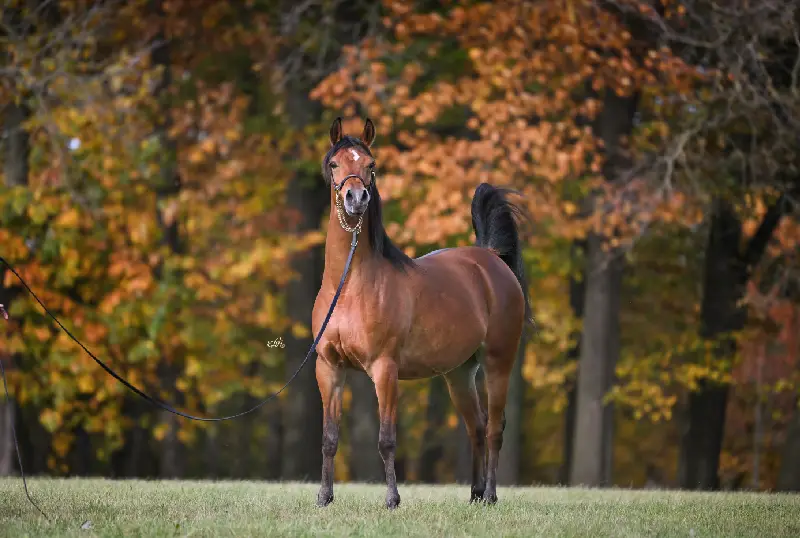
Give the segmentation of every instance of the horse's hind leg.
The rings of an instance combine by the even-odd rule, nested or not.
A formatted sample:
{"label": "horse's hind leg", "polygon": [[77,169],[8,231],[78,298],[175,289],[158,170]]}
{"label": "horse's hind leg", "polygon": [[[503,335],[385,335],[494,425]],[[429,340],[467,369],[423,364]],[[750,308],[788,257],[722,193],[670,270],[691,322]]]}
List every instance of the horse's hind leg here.
{"label": "horse's hind leg", "polygon": [[476,372],[478,367],[477,356],[473,355],[466,363],[446,374],[445,377],[451,398],[458,412],[462,415],[472,448],[472,478],[470,502],[482,499],[486,483],[486,465],[485,461],[486,441],[486,416],[481,408],[475,381]]}
{"label": "horse's hind leg", "polygon": [[487,433],[488,457],[486,487],[483,496],[483,500],[488,503],[493,504],[497,502],[496,487],[496,475],[499,458],[499,453],[502,446],[505,423],[504,411],[506,402],[510,376],[516,354],[516,350],[505,345],[499,352],[488,349],[484,365],[488,404],[488,418]]}
{"label": "horse's hind leg", "polygon": [[322,468],[321,485],[318,495],[317,505],[321,507],[326,506],[333,501],[334,458],[337,451],[339,435],[339,426],[342,409],[342,400],[345,378],[345,369],[333,365],[320,356],[316,363],[316,376],[322,400],[323,410],[323,426],[322,447],[323,461]]}

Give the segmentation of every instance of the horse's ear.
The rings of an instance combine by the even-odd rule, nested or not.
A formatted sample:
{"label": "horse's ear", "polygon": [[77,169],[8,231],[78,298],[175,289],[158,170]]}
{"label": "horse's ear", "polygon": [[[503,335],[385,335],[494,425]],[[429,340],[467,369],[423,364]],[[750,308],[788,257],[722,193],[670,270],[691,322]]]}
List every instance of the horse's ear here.
{"label": "horse's ear", "polygon": [[330,140],[332,146],[339,142],[343,136],[342,121],[341,117],[337,117],[333,122],[330,131]]}
{"label": "horse's ear", "polygon": [[365,124],[363,132],[361,138],[364,143],[369,147],[371,146],[374,141],[376,134],[375,126],[371,120],[367,117]]}

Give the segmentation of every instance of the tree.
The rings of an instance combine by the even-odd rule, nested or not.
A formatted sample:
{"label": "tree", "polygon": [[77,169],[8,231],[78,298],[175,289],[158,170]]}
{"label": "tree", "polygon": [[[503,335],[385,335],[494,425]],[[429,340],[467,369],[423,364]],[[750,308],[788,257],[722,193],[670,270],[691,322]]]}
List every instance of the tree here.
{"label": "tree", "polygon": [[[4,178],[6,187],[24,187],[28,180],[28,160],[30,151],[29,136],[23,125],[27,115],[24,107],[14,103],[9,103],[3,112],[4,168]],[[14,467],[15,455],[12,440],[12,429],[16,420],[15,406],[13,400],[8,403],[0,403],[0,429],[3,441],[0,445],[0,476],[10,475]],[[10,308],[13,296],[19,293],[17,289],[4,286],[6,271],[5,267],[0,270],[0,302],[6,309]],[[0,355],[0,360],[6,361],[6,356]]]}
{"label": "tree", "polygon": [[[590,231],[586,245],[586,257],[583,323],[578,370],[570,483],[594,486],[610,485],[613,462],[613,407],[604,401],[614,382],[616,364],[620,353],[620,330],[619,323],[621,290],[624,265],[619,248],[609,250],[606,246],[607,238]],[[606,152],[605,177],[611,182],[624,179],[619,144],[623,138],[631,133],[638,99],[638,95],[620,96],[613,90],[607,90],[602,109],[597,118],[596,130]]]}
{"label": "tree", "polygon": [[[748,313],[742,304],[747,284],[784,216],[790,211],[790,200],[797,188],[797,161],[792,142],[799,134],[789,111],[797,107],[796,82],[790,75],[799,53],[793,37],[797,31],[797,7],[789,4],[764,2],[734,2],[730,7],[720,11],[711,3],[700,1],[662,4],[661,9],[643,8],[632,2],[614,2],[615,6],[649,30],[650,35],[666,44],[689,63],[706,74],[695,78],[683,109],[687,111],[670,120],[670,142],[649,164],[650,171],[668,190],[680,185],[700,201],[709,215],[700,334],[712,349],[718,371],[728,372],[737,355],[736,335],[745,328]],[[701,379],[689,394],[686,425],[679,466],[679,483],[686,488],[714,489],[719,486],[718,472],[730,383],[723,377]],[[742,219],[755,221],[753,236],[744,239]],[[698,177],[705,179],[698,193]],[[699,21],[714,20],[710,26]],[[763,211],[753,214],[760,205]]]}
{"label": "tree", "polygon": [[[267,63],[273,50],[263,14],[251,9],[248,28],[227,24],[235,12],[216,3],[199,12],[194,4],[171,1],[161,20],[154,21],[148,3],[106,3],[95,7],[64,3],[62,17],[50,25],[30,24],[36,33],[7,47],[11,61],[5,68],[15,76],[3,79],[3,101],[22,94],[30,111],[31,161],[29,188],[2,189],[0,230],[6,237],[4,253],[43,299],[87,345],[138,386],[166,400],[180,391],[183,408],[200,413],[216,413],[243,391],[264,396],[275,384],[240,374],[252,362],[274,367],[282,358],[281,350],[270,346],[266,335],[285,330],[286,322],[276,305],[288,271],[286,254],[320,240],[319,234],[284,237],[282,202],[283,169],[273,135],[244,121],[248,102],[245,92],[224,80],[208,60],[221,53],[232,56],[244,48]],[[99,463],[119,448],[128,429],[138,441],[126,458],[143,462],[133,472],[149,474],[150,436],[160,441],[167,430],[150,414],[120,417],[127,393],[43,317],[31,300],[20,300],[11,305],[11,316],[19,324],[2,328],[5,351],[29,353],[32,361],[10,377],[13,390],[22,386],[19,403],[39,415],[53,450],[44,454],[52,471],[64,473],[77,426],[87,432],[92,443],[81,445],[100,454]],[[158,66],[149,61],[157,30],[183,45]],[[181,192],[160,196],[152,186],[175,171],[181,179]],[[198,435],[198,425],[182,421],[175,434],[181,444],[192,444]],[[165,71],[182,74],[169,80],[159,97],[170,95],[167,103],[155,101],[152,89]],[[162,240],[162,233],[193,237],[177,250]],[[213,39],[197,40],[186,37],[211,24]],[[175,367],[167,384],[160,371],[167,359]],[[33,9],[24,15],[32,19],[43,14]],[[171,145],[173,152],[161,152],[163,144]],[[160,157],[173,155],[168,164]]]}
{"label": "tree", "polygon": [[[542,258],[563,259],[568,256],[571,242],[593,231],[597,239],[591,248],[593,267],[607,267],[605,242],[616,248],[638,233],[640,221],[622,209],[636,187],[643,198],[653,196],[628,173],[607,160],[624,154],[621,137],[632,129],[635,95],[658,86],[674,87],[673,74],[685,68],[669,51],[647,56],[647,48],[635,40],[620,17],[589,2],[566,2],[566,6],[508,1],[498,3],[477,2],[466,5],[437,5],[385,2],[391,39],[367,39],[356,49],[345,50],[345,64],[313,92],[325,105],[354,112],[353,102],[393,133],[380,153],[385,199],[398,201],[394,215],[402,215],[402,222],[389,227],[395,238],[413,251],[465,244],[469,242],[469,195],[480,181],[517,186],[539,233],[535,246],[543,255],[529,255],[534,286],[550,288],[542,282],[562,268],[535,266]],[[622,275],[617,268],[587,274],[589,294],[603,301],[589,315],[585,329],[602,340],[582,346],[584,362],[596,358],[604,379],[609,379],[618,345],[605,340],[604,319],[613,320],[615,291]],[[546,317],[539,329],[547,334],[546,354],[566,351],[572,330],[569,316]],[[600,383],[581,407],[594,406],[610,387],[610,381]],[[537,293],[537,311],[556,310],[543,303],[563,300],[562,288],[555,297]],[[586,449],[599,458],[600,434]],[[622,113],[619,119],[610,112],[603,123],[603,111],[606,106]],[[516,432],[504,446],[511,447],[520,440]],[[519,391],[510,409],[517,408],[523,391]],[[586,212],[577,211],[593,193]],[[615,288],[604,294],[602,281]],[[648,212],[648,218],[658,219],[658,210]],[[509,432],[521,431],[518,425],[508,425]],[[605,182],[603,171],[616,181]],[[589,415],[579,412],[583,424]],[[585,382],[594,388],[590,375]]]}

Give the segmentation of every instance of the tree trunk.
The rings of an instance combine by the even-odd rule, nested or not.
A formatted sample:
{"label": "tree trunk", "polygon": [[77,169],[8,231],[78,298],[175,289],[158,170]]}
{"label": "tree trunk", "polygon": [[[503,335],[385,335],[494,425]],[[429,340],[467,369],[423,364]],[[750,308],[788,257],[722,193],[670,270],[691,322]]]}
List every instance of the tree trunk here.
{"label": "tree trunk", "polygon": [[[168,221],[162,210],[168,200],[178,196],[180,192],[180,181],[176,161],[177,148],[174,141],[170,139],[168,134],[170,126],[168,97],[165,93],[171,82],[170,44],[161,30],[156,39],[162,42],[152,50],[152,63],[163,68],[162,76],[154,90],[154,95],[160,102],[160,119],[155,127],[155,134],[159,140],[161,148],[160,171],[154,182],[157,204],[157,221],[162,233],[162,243],[169,248],[170,253],[179,254],[184,250],[177,220]],[[177,435],[180,426],[177,415],[161,410],[158,414],[161,421],[167,424],[167,431],[161,443],[162,451],[159,471],[162,477],[175,478],[182,476],[184,469],[184,458],[181,443]],[[167,388],[175,404],[181,405],[180,392],[174,389],[179,369],[177,363],[178,357],[162,357],[160,377],[162,386]],[[159,16],[163,15],[162,0],[154,0],[154,10]],[[160,265],[156,270],[156,280],[164,280],[163,269]]]}
{"label": "tree trunk", "polygon": [[[792,196],[784,193],[769,207],[756,231],[749,240],[743,252],[740,249],[742,226],[730,202],[720,199],[714,200],[705,262],[704,291],[701,309],[700,337],[710,340],[718,340],[714,352],[718,361],[730,363],[736,352],[736,342],[729,334],[744,328],[747,312],[738,304],[745,294],[747,281],[763,255],[772,236],[791,205]],[[687,420],[682,437],[678,468],[678,480],[680,487],[688,489],[715,489],[719,487],[718,469],[723,437],[729,387],[708,381],[700,382],[699,390],[689,396]],[[794,190],[798,189],[796,177]]]}
{"label": "tree trunk", "polygon": [[207,479],[216,479],[220,478],[224,467],[219,463],[221,462],[220,439],[221,434],[219,424],[209,426],[202,432],[200,437],[203,448],[202,460],[204,464],[202,478]]}
{"label": "tree trunk", "polygon": [[349,466],[351,480],[361,482],[381,482],[384,478],[384,466],[378,450],[379,421],[378,416],[378,405],[375,387],[371,379],[365,373],[354,371],[348,373],[348,382],[352,396],[350,408],[346,418],[348,425],[350,448],[350,457]]}
{"label": "tree trunk", "polygon": [[130,429],[124,431],[124,441],[121,448],[112,455],[111,466],[115,477],[137,477],[156,476],[155,465],[155,456],[148,441],[151,435],[150,428],[143,427],[140,423],[145,416],[151,415],[151,406],[136,396],[131,394],[125,396],[122,408],[122,415],[130,417],[133,423]]}
{"label": "tree trunk", "polygon": [[[578,376],[576,371],[574,378],[567,381],[567,404],[564,419],[562,462],[559,472],[559,483],[568,485],[574,447],[574,434],[576,413],[577,385]],[[583,304],[585,293],[585,272],[582,268],[579,278],[572,276],[569,280],[570,304],[573,314],[578,320],[582,320],[583,314]],[[567,356],[568,361],[578,361],[580,356],[580,333],[572,335],[576,340],[575,344],[569,350]],[[572,246],[573,259],[578,254],[584,255],[586,248],[586,241],[575,241]]]}
{"label": "tree trunk", "polygon": [[[313,360],[297,377],[285,392],[283,415],[283,434],[282,477],[286,480],[316,480],[320,478],[322,459],[321,449],[322,427],[322,407],[316,380]],[[292,322],[309,327],[314,303],[320,286],[324,263],[324,249],[320,246],[296,255],[292,265],[297,277],[287,286],[287,313]],[[320,226],[323,208],[328,199],[327,188],[319,177],[309,177],[298,172],[288,186],[287,203],[299,212],[301,219],[296,231],[300,232],[316,229]],[[286,372],[287,378],[293,374],[313,342],[313,337],[309,336],[299,338],[290,333],[285,336]]]}
{"label": "tree trunk", "polygon": [[15,418],[14,402],[10,401],[7,405],[4,400],[0,405],[0,477],[5,476],[9,476],[13,473],[15,466],[15,455],[12,434],[12,428]]}
{"label": "tree trunk", "polygon": [[792,416],[788,425],[782,455],[782,459],[777,482],[777,490],[787,492],[800,492],[800,398],[798,398],[795,405]]}
{"label": "tree trunk", "polygon": [[[570,482],[570,475],[574,451],[574,440],[576,413],[577,393],[577,374],[572,384],[567,392],[567,405],[565,410],[564,419],[562,461],[559,471],[558,477],[558,484],[567,486]],[[569,350],[569,359],[578,360],[580,355],[580,347],[579,344]]]}
{"label": "tree trunk", "polygon": [[574,445],[570,480],[573,485],[602,486],[610,484],[611,436],[612,419],[610,405],[604,404],[603,399],[613,383],[612,373],[619,353],[619,319],[618,302],[622,281],[622,263],[616,258],[611,258],[603,249],[603,239],[591,233],[587,247],[587,276],[584,309],[584,319],[578,373],[575,426],[573,438]]}
{"label": "tree trunk", "polygon": [[6,186],[22,186],[27,185],[28,181],[29,166],[28,159],[30,151],[29,135],[22,125],[28,116],[28,111],[20,106],[12,104],[5,107],[4,128],[5,149],[4,166],[4,176]]}
{"label": "tree trunk", "polygon": [[[725,333],[742,329],[745,320],[744,311],[737,304],[744,293],[745,278],[739,252],[741,233],[741,223],[729,203],[716,199],[712,212],[710,230],[705,262],[704,293],[701,308],[701,337],[708,339],[723,338],[715,350],[715,357],[720,361],[731,361],[736,351],[736,344],[731,338],[721,337]],[[678,474],[679,484],[681,488],[711,490],[719,488],[718,468],[723,437],[729,386],[717,384],[711,381],[702,381],[697,392],[690,393],[688,407],[688,421],[682,437]]]}
{"label": "tree trunk", "polygon": [[[578,373],[573,442],[574,452],[571,463],[570,483],[592,486],[610,485],[611,481],[613,454],[613,406],[604,404],[602,399],[613,384],[614,372],[620,349],[619,320],[619,304],[624,266],[620,253],[614,250],[604,251],[605,239],[591,232],[586,243],[584,315]],[[639,96],[620,97],[608,89],[603,97],[603,108],[594,124],[594,132],[603,142],[605,153],[603,175],[608,182],[616,182],[629,160],[621,146],[621,137],[631,132]]]}
{"label": "tree trunk", "polygon": [[517,352],[517,356],[510,376],[505,415],[506,422],[503,433],[502,455],[499,460],[497,471],[497,484],[502,485],[515,485],[519,483],[520,468],[522,453],[523,427],[522,429],[523,410],[525,395],[525,382],[522,373],[525,357],[527,338],[524,334]]}
{"label": "tree trunk", "polygon": [[282,464],[282,412],[280,401],[274,400],[265,405],[266,411],[265,411],[267,426],[268,428],[267,433],[265,450],[267,463],[262,477],[268,480],[277,480],[281,478]]}
{"label": "tree trunk", "polygon": [[[12,104],[5,108],[3,116],[4,134],[4,182],[7,187],[27,185],[28,181],[29,166],[28,161],[30,150],[29,136],[22,126],[28,115],[27,110],[22,107]],[[0,476],[6,476],[11,474],[15,467],[15,455],[12,436],[12,430],[16,417],[14,400],[12,395],[7,405],[3,394],[0,398]],[[0,303],[8,310],[17,290],[13,288],[6,288],[2,285],[5,279],[6,270],[3,266],[0,270]],[[10,369],[12,361],[8,361],[6,356],[0,356],[0,360],[4,360],[6,371]]]}
{"label": "tree trunk", "polygon": [[78,426],[73,431],[74,438],[68,458],[68,466],[70,476],[86,477],[92,475],[94,465],[100,463],[95,460],[90,435],[82,426]]}
{"label": "tree trunk", "polygon": [[179,478],[183,476],[184,470],[184,464],[181,444],[177,436],[177,432],[180,427],[177,416],[166,411],[159,411],[161,421],[167,424],[167,431],[161,443],[161,451],[159,465],[159,476],[163,478]]}
{"label": "tree trunk", "polygon": [[422,447],[419,464],[419,481],[426,483],[437,483],[437,466],[444,455],[444,439],[443,435],[447,411],[449,410],[449,395],[445,379],[441,376],[436,376],[429,381],[429,391],[425,430],[423,434]]}

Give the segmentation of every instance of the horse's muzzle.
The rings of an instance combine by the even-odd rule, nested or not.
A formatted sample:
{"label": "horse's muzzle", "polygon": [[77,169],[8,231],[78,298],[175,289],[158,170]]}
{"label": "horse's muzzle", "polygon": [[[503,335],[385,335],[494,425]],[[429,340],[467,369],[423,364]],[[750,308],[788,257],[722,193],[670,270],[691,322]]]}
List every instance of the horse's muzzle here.
{"label": "horse's muzzle", "polygon": [[362,189],[352,189],[348,190],[344,198],[344,207],[347,214],[352,217],[357,217],[365,213],[370,200],[369,190],[361,188]]}

